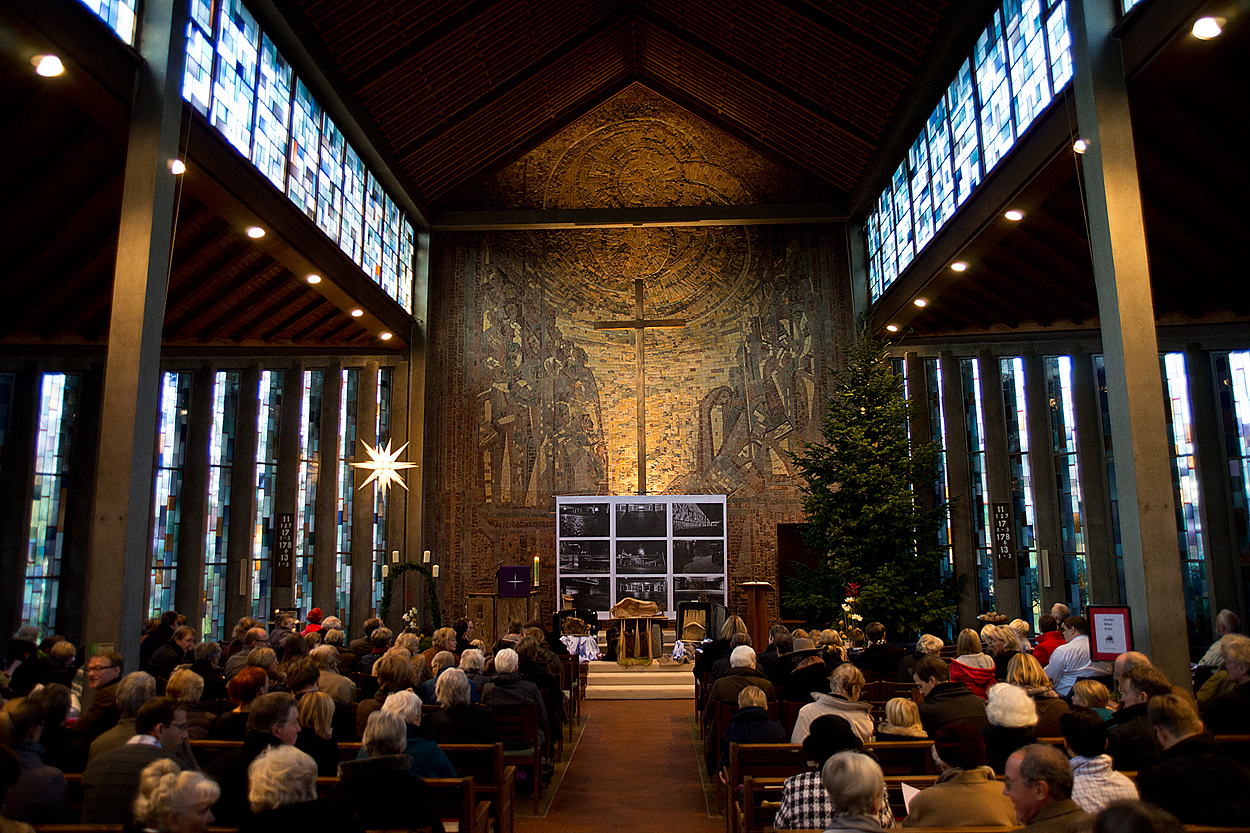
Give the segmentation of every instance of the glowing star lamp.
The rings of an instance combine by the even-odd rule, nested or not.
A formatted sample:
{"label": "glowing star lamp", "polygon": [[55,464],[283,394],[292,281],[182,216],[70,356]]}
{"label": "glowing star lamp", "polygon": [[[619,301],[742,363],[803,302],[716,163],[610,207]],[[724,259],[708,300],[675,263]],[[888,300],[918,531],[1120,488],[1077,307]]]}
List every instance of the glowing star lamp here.
{"label": "glowing star lamp", "polygon": [[391,484],[397,483],[407,490],[407,486],[399,472],[404,469],[417,467],[416,463],[397,461],[397,457],[407,448],[408,442],[392,453],[391,443],[389,439],[386,448],[372,447],[366,442],[361,442],[370,458],[369,462],[351,463],[352,467],[373,470],[370,475],[359,488],[362,489],[376,479],[380,491],[385,492]]}

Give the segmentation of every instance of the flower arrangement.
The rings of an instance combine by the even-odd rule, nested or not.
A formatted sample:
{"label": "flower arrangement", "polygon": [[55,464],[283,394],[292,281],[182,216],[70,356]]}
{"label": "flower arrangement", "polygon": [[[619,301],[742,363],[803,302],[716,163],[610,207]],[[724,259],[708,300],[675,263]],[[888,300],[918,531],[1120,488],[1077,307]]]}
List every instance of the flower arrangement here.
{"label": "flower arrangement", "polygon": [[401,616],[404,628],[404,632],[415,633],[420,633],[420,615],[417,607],[412,607]]}
{"label": "flower arrangement", "polygon": [[859,589],[859,584],[855,582],[849,582],[844,589],[844,601],[842,605],[842,621],[843,631],[847,633],[856,625],[852,623],[863,622],[863,616],[856,611]]}

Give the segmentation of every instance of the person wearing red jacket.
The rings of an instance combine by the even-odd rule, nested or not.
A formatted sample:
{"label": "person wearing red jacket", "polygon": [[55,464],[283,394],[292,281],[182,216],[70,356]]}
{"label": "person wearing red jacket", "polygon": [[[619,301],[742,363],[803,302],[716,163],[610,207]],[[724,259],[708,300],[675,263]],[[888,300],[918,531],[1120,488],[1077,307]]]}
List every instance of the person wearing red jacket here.
{"label": "person wearing red jacket", "polygon": [[1034,642],[1033,655],[1043,667],[1049,662],[1050,656],[1055,649],[1066,643],[1059,629],[1059,622],[1053,615],[1045,614],[1040,617],[1039,622],[1040,633]]}

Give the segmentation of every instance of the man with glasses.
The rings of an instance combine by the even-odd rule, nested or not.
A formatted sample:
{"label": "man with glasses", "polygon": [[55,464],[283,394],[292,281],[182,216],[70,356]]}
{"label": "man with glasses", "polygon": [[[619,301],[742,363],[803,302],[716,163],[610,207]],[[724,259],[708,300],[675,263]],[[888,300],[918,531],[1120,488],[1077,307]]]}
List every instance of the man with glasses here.
{"label": "man with glasses", "polygon": [[124,745],[102,754],[90,763],[82,776],[83,802],[82,820],[84,824],[129,824],[133,822],[133,803],[137,793],[143,769],[156,759],[175,756],[188,737],[186,712],[176,700],[166,697],[154,697],[140,709],[136,719],[136,734]]}
{"label": "man with glasses", "polygon": [[98,654],[89,660],[86,670],[86,678],[88,685],[94,692],[89,708],[76,720],[73,728],[89,740],[95,738],[115,725],[120,717],[121,710],[115,698],[115,687],[122,675],[124,662],[123,657],[118,653],[109,651]]}
{"label": "man with glasses", "polygon": [[1008,758],[1003,793],[1012,801],[1018,820],[1026,826],[1016,833],[1066,833],[1073,825],[1091,818],[1071,798],[1074,779],[1068,758],[1056,748],[1045,744],[1032,744],[1019,749]]}
{"label": "man with glasses", "polygon": [[253,649],[258,648],[270,647],[268,632],[261,626],[248,630],[244,636],[242,649],[230,657],[223,670],[224,678],[227,682],[246,665],[248,656]]}

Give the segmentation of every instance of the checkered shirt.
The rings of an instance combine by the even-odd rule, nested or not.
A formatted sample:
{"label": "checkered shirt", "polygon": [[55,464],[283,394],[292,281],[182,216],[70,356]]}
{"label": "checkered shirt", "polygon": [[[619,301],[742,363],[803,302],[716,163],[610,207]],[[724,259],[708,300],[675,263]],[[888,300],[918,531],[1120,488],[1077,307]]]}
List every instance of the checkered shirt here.
{"label": "checkered shirt", "polygon": [[[811,771],[786,778],[780,804],[773,823],[774,829],[813,829],[824,830],[833,826],[834,812],[819,771]],[[883,790],[882,809],[877,817],[883,828],[893,827],[894,819],[888,801],[888,794]]]}
{"label": "checkered shirt", "polygon": [[1074,756],[1070,761],[1074,777],[1074,784],[1071,798],[1082,809],[1091,814],[1096,814],[1112,802],[1121,799],[1138,799],[1138,791],[1134,783],[1125,775],[1114,770],[1111,757],[1105,754],[1095,757]]}

